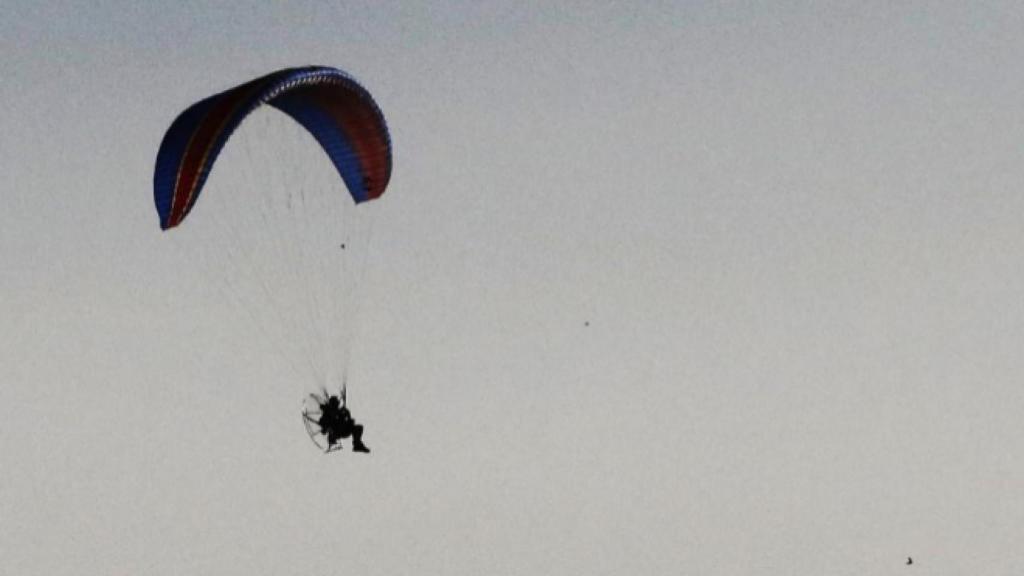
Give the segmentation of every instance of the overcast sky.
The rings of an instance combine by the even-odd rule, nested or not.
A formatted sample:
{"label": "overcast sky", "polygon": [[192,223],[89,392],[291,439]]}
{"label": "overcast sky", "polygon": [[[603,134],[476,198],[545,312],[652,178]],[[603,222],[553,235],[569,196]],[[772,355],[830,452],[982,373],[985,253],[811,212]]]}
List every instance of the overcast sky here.
{"label": "overcast sky", "polygon": [[[1024,355],[1024,162],[1024,7],[1015,2],[581,2],[279,3],[36,3],[13,1],[0,16],[0,199],[0,572],[14,574],[610,574],[1009,574],[1024,571]],[[159,229],[152,203],[152,166],[163,132],[179,111],[200,98],[278,68],[308,64],[337,65],[368,87],[388,118],[396,154],[391,186],[378,203],[353,364],[357,417],[366,424],[372,455],[318,455],[299,426],[297,403],[307,388],[269,341],[218,301]],[[229,189],[245,155],[214,176]]]}

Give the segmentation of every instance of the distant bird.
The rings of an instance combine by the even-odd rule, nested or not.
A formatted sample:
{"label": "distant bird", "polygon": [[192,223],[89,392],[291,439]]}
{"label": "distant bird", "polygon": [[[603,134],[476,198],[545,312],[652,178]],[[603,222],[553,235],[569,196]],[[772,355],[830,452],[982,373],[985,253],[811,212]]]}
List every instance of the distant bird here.
{"label": "distant bird", "polygon": [[912,565],[913,563],[913,561],[911,557],[908,557],[906,563],[906,565]]}
{"label": "distant bird", "polygon": [[585,321],[584,325],[585,327],[589,327],[590,324],[589,321]]}

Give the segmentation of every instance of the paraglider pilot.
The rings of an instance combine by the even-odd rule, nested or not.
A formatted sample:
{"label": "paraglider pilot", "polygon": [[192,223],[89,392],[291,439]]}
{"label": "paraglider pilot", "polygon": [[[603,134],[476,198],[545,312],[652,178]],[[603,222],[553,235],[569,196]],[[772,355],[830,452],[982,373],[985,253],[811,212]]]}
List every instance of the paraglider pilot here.
{"label": "paraglider pilot", "polygon": [[341,439],[352,436],[352,449],[356,452],[370,453],[369,448],[362,442],[363,426],[355,422],[346,406],[337,396],[332,395],[321,406],[321,415],[317,422],[323,435],[327,437],[329,446],[333,448]]}

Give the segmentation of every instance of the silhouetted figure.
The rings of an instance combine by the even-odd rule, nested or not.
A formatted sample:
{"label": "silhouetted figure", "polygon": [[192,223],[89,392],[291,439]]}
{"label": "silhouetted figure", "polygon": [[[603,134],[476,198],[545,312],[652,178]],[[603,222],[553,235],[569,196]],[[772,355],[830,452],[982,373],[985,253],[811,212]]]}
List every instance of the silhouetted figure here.
{"label": "silhouetted figure", "polygon": [[913,563],[913,561],[911,557],[908,557],[906,563],[906,565],[912,565]]}
{"label": "silhouetted figure", "polygon": [[345,405],[341,403],[337,396],[330,396],[325,404],[321,404],[321,415],[317,422],[322,432],[327,439],[330,448],[344,438],[352,437],[352,451],[370,453],[369,448],[362,443],[363,426],[356,423]]}

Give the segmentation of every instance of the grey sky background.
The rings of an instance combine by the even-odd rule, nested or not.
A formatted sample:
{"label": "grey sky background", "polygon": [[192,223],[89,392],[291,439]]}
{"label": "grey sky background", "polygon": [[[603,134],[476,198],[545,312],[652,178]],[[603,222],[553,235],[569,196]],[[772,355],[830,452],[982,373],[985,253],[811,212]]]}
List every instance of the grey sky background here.
{"label": "grey sky background", "polygon": [[[3,169],[0,235],[0,572],[15,574],[250,574],[254,573],[463,574],[1007,574],[1024,570],[1023,360],[1021,144],[1024,140],[1024,8],[1014,2],[888,2],[406,3],[247,5],[13,2],[0,17],[0,165]],[[395,147],[395,172],[376,221],[355,367],[359,383],[356,416],[367,423],[371,457],[317,455],[303,434],[295,411],[302,389],[277,356],[190,275],[159,230],[151,199],[152,166],[162,133],[180,110],[201,97],[277,68],[313,63],[343,67],[370,89],[388,118]]]}

